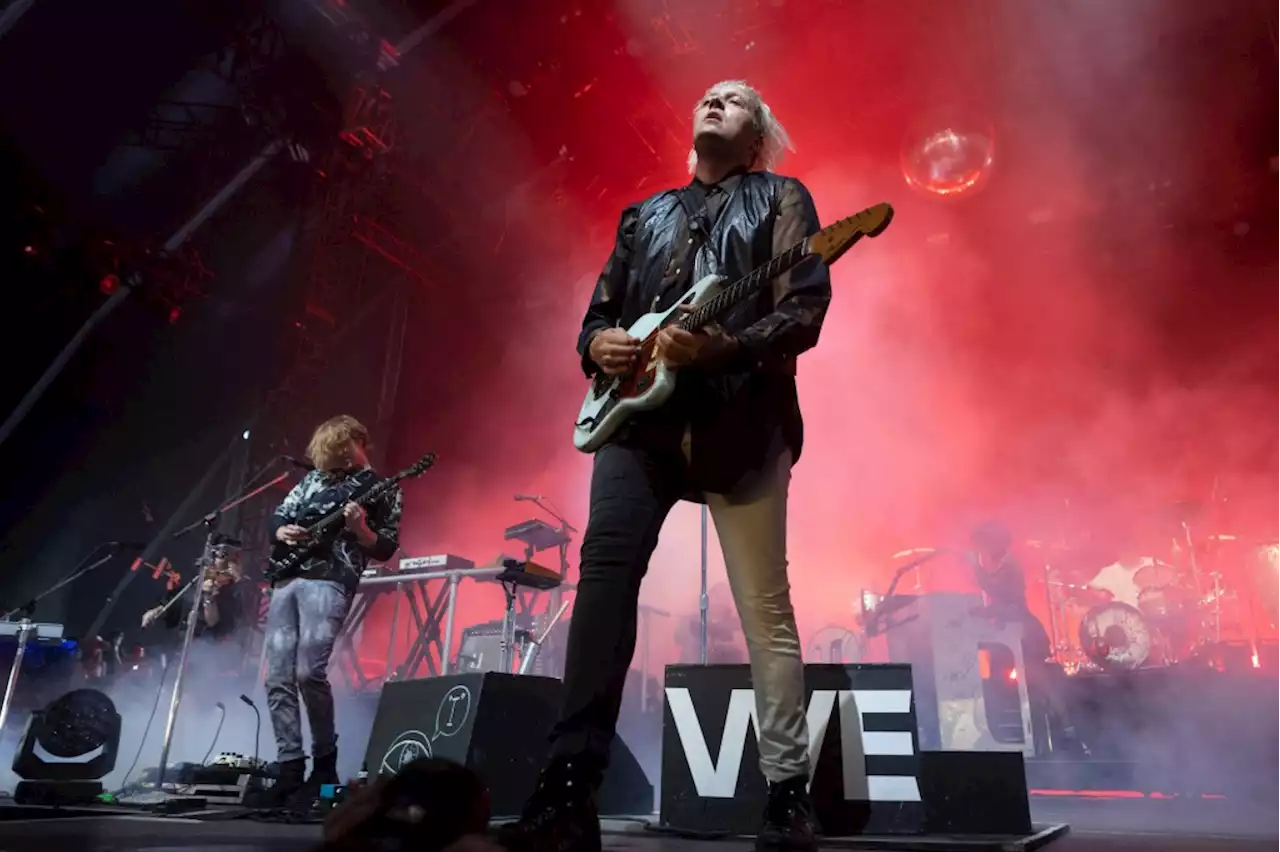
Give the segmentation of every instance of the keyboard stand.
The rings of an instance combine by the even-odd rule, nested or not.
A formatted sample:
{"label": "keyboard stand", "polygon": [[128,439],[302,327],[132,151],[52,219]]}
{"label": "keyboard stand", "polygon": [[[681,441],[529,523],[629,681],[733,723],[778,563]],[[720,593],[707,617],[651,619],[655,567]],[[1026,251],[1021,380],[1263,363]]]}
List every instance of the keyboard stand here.
{"label": "keyboard stand", "polygon": [[[25,618],[16,623],[10,622],[0,622],[3,635],[16,635],[17,645],[14,658],[0,707],[0,734],[2,734],[9,715],[28,641],[33,638],[41,640],[61,639],[62,629],[60,625],[37,624]],[[51,632],[56,632],[57,636],[52,636]]]}

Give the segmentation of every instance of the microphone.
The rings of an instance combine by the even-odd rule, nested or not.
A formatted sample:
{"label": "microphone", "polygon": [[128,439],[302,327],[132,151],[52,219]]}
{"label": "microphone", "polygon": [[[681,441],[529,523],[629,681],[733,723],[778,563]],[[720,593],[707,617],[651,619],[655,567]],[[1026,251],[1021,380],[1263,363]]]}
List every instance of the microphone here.
{"label": "microphone", "polygon": [[310,463],[293,457],[288,455],[282,455],[278,457],[283,461],[290,465],[309,471],[315,470],[315,466]]}
{"label": "microphone", "polygon": [[259,763],[259,756],[261,725],[261,715],[253,700],[245,694],[241,694],[239,698],[254,711],[256,719],[255,741],[254,762],[254,769],[257,770]]}
{"label": "microphone", "polygon": [[215,708],[220,712],[220,717],[212,740],[209,749],[201,763],[206,766],[210,757],[215,747],[226,717],[226,705],[220,701],[215,703]]}
{"label": "microphone", "polygon": [[516,501],[536,502],[542,499],[541,495],[518,494],[520,493],[514,495],[513,499]]}

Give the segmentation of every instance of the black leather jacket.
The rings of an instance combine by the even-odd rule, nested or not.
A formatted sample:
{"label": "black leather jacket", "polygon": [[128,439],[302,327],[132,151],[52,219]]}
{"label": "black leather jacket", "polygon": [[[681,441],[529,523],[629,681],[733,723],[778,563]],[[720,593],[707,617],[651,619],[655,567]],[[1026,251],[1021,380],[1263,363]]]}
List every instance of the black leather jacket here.
{"label": "black leather jacket", "polygon": [[[804,435],[795,386],[795,358],[816,344],[831,297],[829,270],[814,256],[762,289],[757,300],[738,305],[721,323],[740,343],[735,361],[712,373],[701,369],[681,370],[675,397],[660,410],[637,416],[616,440],[641,442],[661,448],[678,447],[687,424],[692,436],[691,484],[700,490],[725,494],[766,463],[771,453],[789,447],[794,462],[800,455]],[[671,307],[695,280],[712,273],[736,280],[820,228],[812,198],[800,181],[763,171],[738,176],[710,233],[709,251],[696,251],[677,192],[671,189],[627,208],[622,214],[614,250],[602,271],[584,319],[578,347],[586,375],[592,376],[597,368],[586,353],[593,334],[615,324],[627,328],[643,314]]]}

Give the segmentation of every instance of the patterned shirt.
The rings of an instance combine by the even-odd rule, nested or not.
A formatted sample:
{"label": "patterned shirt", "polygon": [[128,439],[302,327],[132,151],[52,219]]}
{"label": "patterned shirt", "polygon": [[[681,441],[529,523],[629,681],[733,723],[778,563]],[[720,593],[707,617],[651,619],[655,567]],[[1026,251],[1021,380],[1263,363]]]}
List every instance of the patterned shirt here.
{"label": "patterned shirt", "polygon": [[[399,548],[399,529],[403,506],[403,495],[399,486],[393,486],[365,508],[368,526],[377,534],[377,540],[367,550],[358,543],[354,534],[344,528],[335,540],[329,553],[320,552],[303,563],[302,570],[306,578],[339,582],[353,594],[369,560],[383,562],[391,559]],[[310,471],[289,493],[273,515],[270,532],[272,542],[277,541],[276,534],[280,527],[291,524],[308,527],[347,503],[353,494],[361,492],[379,480],[372,469],[338,472]]]}

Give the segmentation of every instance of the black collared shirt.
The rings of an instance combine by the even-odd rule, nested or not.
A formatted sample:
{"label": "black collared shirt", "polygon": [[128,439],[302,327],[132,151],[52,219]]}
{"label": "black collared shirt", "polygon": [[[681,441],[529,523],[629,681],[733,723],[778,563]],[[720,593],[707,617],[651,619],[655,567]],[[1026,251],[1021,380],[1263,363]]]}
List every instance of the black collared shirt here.
{"label": "black collared shirt", "polygon": [[740,182],[745,170],[736,170],[728,175],[719,182],[714,184],[706,184],[694,177],[691,186],[698,190],[705,200],[709,221],[709,225],[714,226],[718,219],[720,213]]}

